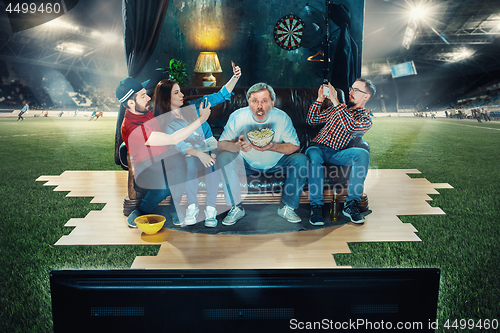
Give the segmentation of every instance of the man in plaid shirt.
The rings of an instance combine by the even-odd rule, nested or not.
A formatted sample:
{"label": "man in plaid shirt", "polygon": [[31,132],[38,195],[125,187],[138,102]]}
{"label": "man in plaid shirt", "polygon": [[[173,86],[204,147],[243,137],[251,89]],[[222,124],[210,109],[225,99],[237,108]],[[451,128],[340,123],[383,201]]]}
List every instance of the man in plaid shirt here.
{"label": "man in plaid shirt", "polygon": [[[324,174],[323,163],[347,166],[351,166],[346,204],[342,212],[346,216],[354,223],[364,223],[364,217],[360,214],[358,206],[363,190],[364,183],[368,169],[370,156],[369,152],[362,148],[345,148],[353,138],[361,136],[371,128],[372,122],[368,113],[364,107],[366,103],[376,92],[376,88],[370,80],[360,78],[354,82],[349,91],[349,99],[347,104],[340,103],[337,96],[337,92],[331,84],[320,86],[318,93],[318,98],[310,107],[306,121],[309,125],[320,124],[325,124],[316,137],[312,141],[305,154],[310,158],[308,182],[311,208],[310,223],[314,225],[324,225],[322,213]],[[334,104],[321,111],[321,106],[326,97]],[[330,92],[328,97],[324,93],[324,88],[328,88]]]}

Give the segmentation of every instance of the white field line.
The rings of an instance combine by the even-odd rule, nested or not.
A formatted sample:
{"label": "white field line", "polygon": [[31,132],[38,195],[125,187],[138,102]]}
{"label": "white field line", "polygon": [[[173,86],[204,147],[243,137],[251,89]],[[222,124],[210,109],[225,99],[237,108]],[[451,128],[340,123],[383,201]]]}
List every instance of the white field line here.
{"label": "white field line", "polygon": [[477,128],[486,129],[495,130],[499,131],[500,129],[500,128],[482,127],[484,126],[471,125],[461,124],[449,122],[439,121],[434,121],[437,122],[445,124],[448,124],[460,126],[472,127]]}
{"label": "white field line", "polygon": [[106,131],[83,131],[81,132],[73,132],[67,133],[69,132],[50,133],[46,133],[42,134],[38,133],[26,134],[21,134],[6,136],[0,136],[0,138],[17,137],[21,137],[40,136],[44,136],[63,135],[84,134],[87,133],[97,133],[108,132]]}

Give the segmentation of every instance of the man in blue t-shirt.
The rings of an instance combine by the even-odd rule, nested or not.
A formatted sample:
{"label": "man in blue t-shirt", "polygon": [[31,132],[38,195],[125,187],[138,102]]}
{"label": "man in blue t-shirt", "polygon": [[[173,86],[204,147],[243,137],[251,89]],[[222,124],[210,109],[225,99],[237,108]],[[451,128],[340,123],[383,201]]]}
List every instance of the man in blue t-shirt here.
{"label": "man in blue t-shirt", "polygon": [[[257,83],[249,89],[246,96],[249,106],[235,111],[230,116],[222,134],[219,139],[218,147],[221,152],[218,158],[223,177],[226,204],[231,205],[231,209],[222,222],[223,225],[233,225],[246,214],[241,202],[241,188],[238,173],[253,174],[285,174],[286,178],[282,193],[281,206],[278,210],[278,214],[289,222],[296,223],[301,222],[300,217],[293,211],[299,207],[300,196],[307,176],[307,157],[303,154],[297,152],[301,147],[294,127],[290,118],[285,112],[274,107],[276,95],[272,87],[264,83]],[[248,133],[253,132],[257,133],[262,130],[274,132],[272,142],[263,147],[259,147],[248,141]]]}

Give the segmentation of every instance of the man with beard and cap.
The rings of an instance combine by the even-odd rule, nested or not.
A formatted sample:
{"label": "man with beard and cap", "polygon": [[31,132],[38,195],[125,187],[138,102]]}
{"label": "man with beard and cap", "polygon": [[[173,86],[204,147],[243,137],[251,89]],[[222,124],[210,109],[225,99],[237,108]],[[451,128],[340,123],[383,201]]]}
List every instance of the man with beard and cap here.
{"label": "man with beard and cap", "polygon": [[[289,116],[283,111],[274,107],[276,96],[273,88],[265,83],[258,83],[250,87],[246,95],[249,106],[234,111],[230,116],[219,139],[219,165],[223,173],[224,189],[226,203],[232,207],[221,223],[226,226],[234,224],[246,214],[241,202],[241,191],[239,175],[284,174],[286,178],[283,188],[281,200],[282,204],[277,213],[289,222],[294,223],[302,222],[300,217],[293,211],[299,207],[300,197],[306,179],[307,167],[307,157],[303,154],[298,152],[300,148],[300,143],[295,129]],[[264,129],[273,133],[272,141],[263,147],[256,146],[247,140],[249,132],[258,132]]]}
{"label": "man with beard and cap", "polygon": [[[339,103],[337,92],[330,83],[319,88],[317,100],[310,107],[306,121],[309,125],[324,124],[318,135],[314,138],[305,153],[310,158],[308,180],[309,195],[311,207],[310,223],[314,225],[324,225],[322,213],[323,199],[324,169],[322,164],[327,163],[344,166],[351,166],[351,171],[349,176],[348,193],[345,206],[342,212],[344,216],[349,217],[351,222],[358,223],[364,223],[364,217],[360,214],[358,205],[360,201],[369,165],[370,154],[365,148],[346,148],[350,141],[361,136],[372,127],[372,122],[368,113],[364,107],[368,100],[376,94],[376,88],[370,80],[358,78],[349,89],[349,100],[347,104]],[[326,97],[334,104],[322,110],[321,107]],[[323,95],[324,87],[329,88],[330,96]]]}
{"label": "man with beard and cap", "polygon": [[136,228],[135,219],[139,216],[152,213],[159,203],[171,194],[167,179],[167,175],[175,165],[169,158],[173,155],[167,152],[173,149],[168,145],[175,145],[189,137],[193,132],[207,120],[210,115],[210,103],[205,109],[200,105],[200,117],[187,126],[171,134],[163,133],[161,123],[151,113],[150,99],[145,88],[150,80],[140,83],[133,78],[129,77],[120,82],[116,90],[116,97],[126,109],[121,128],[121,135],[129,153],[134,175],[134,185],[146,192],[139,205],[127,218],[128,227]]}

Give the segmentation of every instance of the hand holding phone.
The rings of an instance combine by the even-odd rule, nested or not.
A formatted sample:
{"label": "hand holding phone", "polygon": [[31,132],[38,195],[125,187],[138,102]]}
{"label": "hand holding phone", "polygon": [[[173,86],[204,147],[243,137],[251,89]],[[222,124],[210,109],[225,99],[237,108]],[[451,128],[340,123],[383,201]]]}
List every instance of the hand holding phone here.
{"label": "hand holding phone", "polygon": [[231,61],[233,72],[235,77],[238,78],[241,76],[241,71],[240,67],[235,65],[234,62],[235,61]]}
{"label": "hand holding phone", "polygon": [[203,102],[200,103],[200,107],[199,111],[200,115],[200,119],[204,122],[208,119],[211,113],[210,104],[207,99],[208,98],[204,98]]}
{"label": "hand holding phone", "polygon": [[328,84],[329,84],[327,79],[324,79],[323,82],[323,95],[326,96],[330,96],[330,90],[328,86]]}
{"label": "hand holding phone", "polygon": [[323,86],[323,95],[326,96],[330,96],[330,90],[328,86]]}

